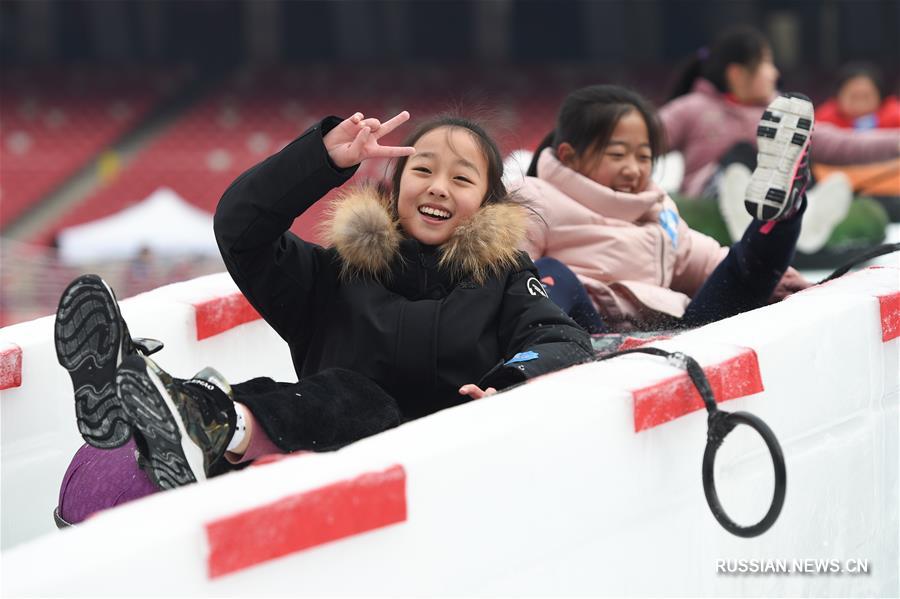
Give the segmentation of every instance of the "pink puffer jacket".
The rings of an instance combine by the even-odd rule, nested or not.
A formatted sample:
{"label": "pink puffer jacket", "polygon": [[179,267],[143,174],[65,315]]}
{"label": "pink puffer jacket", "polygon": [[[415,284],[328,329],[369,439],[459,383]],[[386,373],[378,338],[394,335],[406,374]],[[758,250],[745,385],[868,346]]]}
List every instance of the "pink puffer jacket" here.
{"label": "pink puffer jacket", "polygon": [[532,219],[524,248],[534,260],[546,256],[556,258],[573,270],[585,287],[604,320],[616,331],[652,326],[661,313],[681,317],[688,303],[728,251],[711,238],[689,228],[679,215],[675,204],[663,191],[651,183],[651,190],[635,194],[618,192],[599,184],[561,164],[549,148],[539,156],[538,177],[527,177],[518,192],[522,199],[542,217]]}

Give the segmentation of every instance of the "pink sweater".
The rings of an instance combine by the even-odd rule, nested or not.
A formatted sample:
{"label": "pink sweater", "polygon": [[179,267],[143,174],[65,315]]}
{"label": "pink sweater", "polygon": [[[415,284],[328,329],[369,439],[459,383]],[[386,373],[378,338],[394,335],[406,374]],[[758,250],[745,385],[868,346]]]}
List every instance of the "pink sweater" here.
{"label": "pink sweater", "polygon": [[[765,107],[736,104],[729,100],[706,79],[699,79],[695,84],[692,92],[671,101],[661,108],[659,113],[670,150],[680,151],[685,157],[685,176],[680,190],[687,195],[699,195],[709,178],[715,172],[719,158],[738,142],[745,141],[755,145],[758,122]],[[875,162],[900,156],[900,130],[894,129],[859,132],[841,129],[828,123],[816,123],[811,146],[812,160],[831,165],[843,165]]]}
{"label": "pink sweater", "polygon": [[544,256],[555,257],[573,270],[585,287],[602,317],[614,330],[650,327],[658,313],[681,317],[690,300],[728,251],[711,238],[691,229],[679,216],[674,202],[660,189],[654,185],[647,191],[635,194],[618,192],[599,184],[561,164],[550,149],[545,149],[539,157],[538,177],[526,177],[517,194],[544,219],[532,218],[524,248],[534,260]]}

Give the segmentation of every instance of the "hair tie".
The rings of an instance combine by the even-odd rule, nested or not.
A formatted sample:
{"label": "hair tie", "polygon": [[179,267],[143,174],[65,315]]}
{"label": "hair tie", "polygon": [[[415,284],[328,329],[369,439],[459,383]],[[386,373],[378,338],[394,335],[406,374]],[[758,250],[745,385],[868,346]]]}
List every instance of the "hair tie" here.
{"label": "hair tie", "polygon": [[705,61],[709,56],[709,51],[708,47],[704,46],[695,51],[697,56],[701,61]]}

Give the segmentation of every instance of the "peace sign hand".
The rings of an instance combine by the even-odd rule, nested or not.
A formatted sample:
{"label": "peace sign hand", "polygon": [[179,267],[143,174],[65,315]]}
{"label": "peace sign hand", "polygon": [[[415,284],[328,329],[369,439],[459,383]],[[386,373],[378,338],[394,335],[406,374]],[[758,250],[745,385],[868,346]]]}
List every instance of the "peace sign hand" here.
{"label": "peace sign hand", "polygon": [[340,168],[347,168],[370,158],[391,158],[413,155],[415,151],[414,147],[388,146],[378,145],[378,139],[389,133],[410,118],[408,111],[403,111],[383,124],[377,118],[364,118],[363,114],[358,112],[327,133],[323,139],[325,147],[333,163]]}

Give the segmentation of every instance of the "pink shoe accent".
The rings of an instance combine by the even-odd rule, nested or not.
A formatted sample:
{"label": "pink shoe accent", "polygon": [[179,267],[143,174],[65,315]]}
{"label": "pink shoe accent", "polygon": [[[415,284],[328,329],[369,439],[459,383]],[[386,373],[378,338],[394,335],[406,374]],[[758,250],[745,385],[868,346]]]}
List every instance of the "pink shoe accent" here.
{"label": "pink shoe accent", "polygon": [[[809,135],[802,151],[794,166],[791,179],[791,184],[786,197],[786,201],[795,197],[799,199],[792,205],[789,210],[785,210],[777,220],[788,218],[794,214],[799,208],[800,197],[805,193],[809,183],[809,175],[803,177],[798,174],[802,168],[806,168],[808,164],[809,149],[811,141],[811,130]],[[800,180],[802,180],[802,185],[799,189],[794,191]],[[761,231],[766,234],[770,230]]]}

